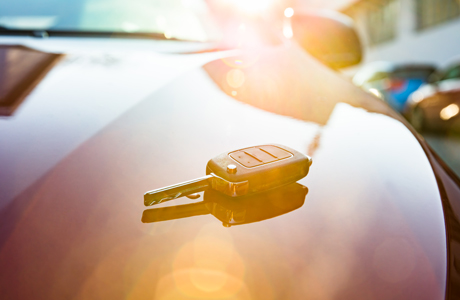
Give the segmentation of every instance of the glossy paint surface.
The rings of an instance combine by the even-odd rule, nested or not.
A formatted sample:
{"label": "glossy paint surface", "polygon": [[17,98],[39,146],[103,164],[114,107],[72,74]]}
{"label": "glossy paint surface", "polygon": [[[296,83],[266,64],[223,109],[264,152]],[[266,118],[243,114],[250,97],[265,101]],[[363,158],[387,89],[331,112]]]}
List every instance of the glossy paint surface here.
{"label": "glossy paint surface", "polygon": [[[28,132],[31,136],[47,130],[65,131],[66,114],[56,119],[44,114],[24,116],[26,108],[10,120],[1,120],[2,133],[10,142],[1,155],[3,161],[17,161],[1,174],[15,174],[12,184],[22,185],[14,196],[4,185],[1,192],[11,196],[1,209],[0,254],[0,292],[8,299],[353,299],[443,299],[445,295],[447,266],[446,237],[440,193],[430,162],[416,138],[385,106],[324,67],[294,46],[285,46],[265,52],[246,69],[235,68],[224,59],[200,68],[191,69],[118,112],[100,127],[78,118],[82,129],[92,130],[54,161],[33,181],[22,183],[22,178],[27,175],[27,165],[22,160],[39,163],[41,155],[33,147],[58,148],[66,139],[31,140],[26,157],[24,147],[14,138]],[[309,189],[304,202],[287,197],[285,213],[236,226],[221,226],[228,216],[222,213],[206,214],[148,224],[140,222],[144,209],[142,196],[145,191],[203,176],[207,161],[219,153],[260,144],[281,143],[313,157],[310,175],[298,182]],[[83,82],[71,93],[62,86],[74,87],[65,77],[60,85],[56,79],[73,66],[62,65],[43,80],[40,97],[29,98],[26,103],[38,105],[53,95],[62,95],[60,101],[73,98],[88,99],[90,82]],[[108,98],[109,88],[91,98],[92,107],[80,110],[96,113],[111,106],[97,104]],[[183,198],[173,203],[165,203],[160,207],[170,207],[202,201]],[[81,66],[72,76],[91,76],[92,66]],[[132,81],[127,78],[125,88],[129,91],[134,83],[144,86],[148,81]],[[120,70],[110,69],[115,79]],[[51,119],[54,128],[45,129]],[[266,79],[257,82],[257,75]],[[129,99],[129,92],[120,97]]]}

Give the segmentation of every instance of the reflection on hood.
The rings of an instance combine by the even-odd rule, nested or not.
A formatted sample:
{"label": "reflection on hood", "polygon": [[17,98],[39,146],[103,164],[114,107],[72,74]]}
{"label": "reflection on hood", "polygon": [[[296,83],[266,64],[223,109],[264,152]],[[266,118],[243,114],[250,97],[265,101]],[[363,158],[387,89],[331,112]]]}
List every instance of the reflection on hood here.
{"label": "reflection on hood", "polygon": [[203,202],[144,210],[142,217],[142,223],[148,223],[172,220],[201,215],[211,214],[221,221],[225,227],[240,225],[261,221],[279,216],[300,208],[304,203],[308,190],[305,186],[296,183],[274,189],[261,193],[235,198],[220,193],[211,189],[205,191]]}
{"label": "reflection on hood", "polygon": [[23,46],[13,45],[0,45],[0,116],[10,116],[25,98],[48,72],[62,55],[59,54],[47,53],[31,49]]}

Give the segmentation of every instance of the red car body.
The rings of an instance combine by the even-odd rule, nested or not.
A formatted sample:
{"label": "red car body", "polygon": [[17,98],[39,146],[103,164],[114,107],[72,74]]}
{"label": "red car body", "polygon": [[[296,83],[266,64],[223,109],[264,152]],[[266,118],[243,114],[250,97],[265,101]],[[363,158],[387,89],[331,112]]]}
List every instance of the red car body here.
{"label": "red car body", "polygon": [[[67,56],[51,70],[11,116],[0,119],[0,225],[0,293],[3,299],[453,299],[459,296],[458,277],[460,190],[458,180],[405,121],[380,100],[368,94],[317,61],[294,43],[265,47],[252,52],[214,52],[198,54],[162,54],[157,51],[166,45],[183,51],[189,44],[180,42],[97,40],[54,38],[36,41],[25,38],[3,38],[2,44],[23,44],[39,49],[63,53]],[[183,207],[202,200],[180,199],[162,204],[163,210],[144,212],[143,192],[205,175],[206,161],[222,152],[267,143],[283,144],[313,157],[310,173],[295,187],[274,191],[246,202],[228,202],[206,190],[202,196],[204,205]]]}

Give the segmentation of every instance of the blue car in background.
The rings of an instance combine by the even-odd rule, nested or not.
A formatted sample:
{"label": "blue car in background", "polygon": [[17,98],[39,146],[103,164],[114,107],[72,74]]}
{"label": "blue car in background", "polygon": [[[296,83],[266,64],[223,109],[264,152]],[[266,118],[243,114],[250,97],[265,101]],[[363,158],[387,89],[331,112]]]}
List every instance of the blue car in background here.
{"label": "blue car in background", "polygon": [[436,70],[435,66],[427,64],[402,64],[380,61],[367,64],[357,72],[353,79],[354,84],[372,93],[385,101],[398,112],[404,112],[409,95],[416,90],[423,84],[429,81],[427,80]]}

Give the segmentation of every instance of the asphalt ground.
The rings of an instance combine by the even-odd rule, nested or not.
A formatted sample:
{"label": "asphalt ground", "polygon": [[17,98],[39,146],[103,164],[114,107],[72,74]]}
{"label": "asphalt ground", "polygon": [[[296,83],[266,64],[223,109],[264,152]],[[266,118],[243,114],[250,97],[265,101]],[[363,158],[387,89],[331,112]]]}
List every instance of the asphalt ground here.
{"label": "asphalt ground", "polygon": [[456,175],[460,177],[460,134],[452,135],[427,133],[423,135],[427,142],[432,148],[449,166],[456,174]]}

